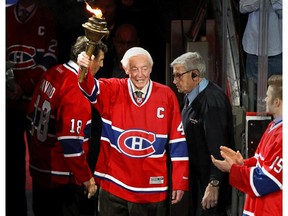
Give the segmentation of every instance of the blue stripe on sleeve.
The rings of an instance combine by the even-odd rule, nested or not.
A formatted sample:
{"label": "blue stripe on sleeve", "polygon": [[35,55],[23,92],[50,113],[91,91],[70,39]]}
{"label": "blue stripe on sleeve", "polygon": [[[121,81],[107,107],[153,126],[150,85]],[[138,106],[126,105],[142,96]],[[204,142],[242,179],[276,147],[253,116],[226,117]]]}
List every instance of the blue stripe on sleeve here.
{"label": "blue stripe on sleeve", "polygon": [[83,150],[82,151],[82,146],[83,140],[81,139],[75,139],[71,138],[69,139],[61,139],[60,141],[63,151],[64,155],[75,154],[81,154]]}
{"label": "blue stripe on sleeve", "polygon": [[265,174],[262,169],[258,166],[252,170],[251,171],[252,179],[251,185],[253,190],[257,197],[258,196],[262,196],[269,193],[276,191],[278,191],[280,188],[275,181]]}

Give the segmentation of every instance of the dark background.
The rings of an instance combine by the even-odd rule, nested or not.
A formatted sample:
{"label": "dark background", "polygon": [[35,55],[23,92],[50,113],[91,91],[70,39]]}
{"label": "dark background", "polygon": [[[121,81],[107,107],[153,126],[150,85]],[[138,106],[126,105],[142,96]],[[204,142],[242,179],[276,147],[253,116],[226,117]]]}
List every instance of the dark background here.
{"label": "dark background", "polygon": [[[196,15],[199,10],[199,6],[204,0],[132,0],[132,6],[125,5],[125,1],[121,0],[116,0],[117,7],[116,12],[116,26],[122,23],[131,23],[135,25],[138,31],[139,37],[141,41],[140,46],[150,52],[154,61],[153,72],[150,77],[155,81],[165,84],[167,66],[170,62],[167,61],[167,48],[171,43],[171,20],[192,20]],[[84,30],[82,24],[88,21],[88,18],[93,15],[87,10],[84,0],[41,0],[47,3],[54,14],[56,19],[57,25],[59,52],[59,63],[63,63],[69,60],[69,54],[71,46],[75,41],[77,37],[84,34]],[[231,1],[233,9],[236,10],[235,26],[240,38],[246,24],[246,16],[237,12],[238,8],[238,0]],[[211,1],[208,0],[208,5],[205,19],[214,19],[215,15],[211,8]],[[205,20],[201,25],[199,33],[196,40],[200,40],[201,36],[205,34]],[[183,35],[182,48],[184,54],[185,50],[185,42],[189,39],[189,35]],[[18,1],[12,0],[6,0],[6,5]],[[8,20],[5,24],[9,24]]]}

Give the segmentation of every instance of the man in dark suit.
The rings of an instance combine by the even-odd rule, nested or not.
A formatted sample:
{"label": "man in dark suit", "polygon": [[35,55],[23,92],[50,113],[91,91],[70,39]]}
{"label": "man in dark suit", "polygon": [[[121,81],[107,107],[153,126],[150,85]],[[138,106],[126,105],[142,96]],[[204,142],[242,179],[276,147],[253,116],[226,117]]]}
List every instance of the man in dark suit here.
{"label": "man in dark suit", "polygon": [[[196,52],[188,52],[175,59],[171,64],[173,71],[173,82],[176,86],[179,93],[185,94],[184,100],[185,100],[181,115],[189,152],[189,165],[190,177],[189,194],[186,194],[186,203],[181,204],[189,206],[189,211],[181,215],[198,216],[227,216],[226,210],[231,201],[231,187],[229,184],[227,174],[220,171],[214,166],[210,158],[211,154],[218,158],[221,158],[219,149],[221,145],[230,147],[234,149],[234,138],[232,109],[228,98],[223,90],[218,86],[205,78],[206,74],[206,66],[204,61],[200,54]],[[172,213],[182,211],[188,207],[177,209],[177,206],[172,206]]]}

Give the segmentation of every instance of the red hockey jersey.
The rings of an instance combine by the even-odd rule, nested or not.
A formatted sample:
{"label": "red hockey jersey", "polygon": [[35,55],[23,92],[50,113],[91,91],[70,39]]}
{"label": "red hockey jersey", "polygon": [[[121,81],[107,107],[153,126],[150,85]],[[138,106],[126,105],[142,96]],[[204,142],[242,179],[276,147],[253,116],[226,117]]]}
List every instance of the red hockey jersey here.
{"label": "red hockey jersey", "polygon": [[256,216],[282,216],[282,173],[283,169],[282,146],[282,118],[270,123],[267,128],[260,141],[256,151],[254,157],[245,160],[243,166],[237,165],[232,165],[230,173],[230,184],[246,194],[246,198],[243,215]]}
{"label": "red hockey jersey", "polygon": [[92,176],[86,161],[86,155],[82,149],[87,148],[90,136],[91,116],[91,106],[88,100],[85,98],[77,85],[77,77],[78,65],[71,61],[66,64],[53,67],[46,72],[36,88],[29,108],[28,117],[31,122],[31,141],[29,150],[30,152],[30,170],[34,181],[36,181],[44,187],[52,187],[58,184],[65,184],[71,182],[78,184],[89,180]]}
{"label": "red hockey jersey", "polygon": [[167,166],[167,152],[168,148],[172,163],[172,190],[188,190],[188,157],[187,146],[183,130],[177,98],[170,88],[155,82],[150,81],[146,96],[141,104],[137,103],[136,99],[134,98],[130,79],[103,79],[95,80],[89,72],[88,78],[83,81],[80,85],[82,91],[100,113],[102,118],[102,130],[100,151],[94,175],[100,179],[100,186],[105,190],[117,196],[129,201],[139,203],[157,202],[162,201],[167,198],[169,181],[168,180],[169,172]]}
{"label": "red hockey jersey", "polygon": [[6,8],[6,19],[7,23],[6,28],[6,61],[10,61],[14,65],[13,69],[15,81],[20,85],[24,92],[24,96],[31,99],[35,86],[40,79],[43,72],[57,63],[57,59],[58,51],[55,22],[51,12],[46,8],[38,6],[34,8],[26,21],[22,23],[17,16],[18,4],[10,6]]}

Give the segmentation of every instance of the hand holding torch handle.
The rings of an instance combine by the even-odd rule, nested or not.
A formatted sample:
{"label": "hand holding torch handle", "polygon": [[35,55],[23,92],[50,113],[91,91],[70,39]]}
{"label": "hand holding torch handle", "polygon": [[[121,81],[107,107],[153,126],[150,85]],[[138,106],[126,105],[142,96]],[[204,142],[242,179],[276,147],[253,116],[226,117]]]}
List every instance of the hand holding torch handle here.
{"label": "hand holding torch handle", "polygon": [[[87,43],[85,53],[86,51],[86,53],[89,57],[89,59],[91,59],[91,55],[92,56],[96,46],[96,42],[89,40]],[[81,83],[86,75],[87,75],[88,71],[88,68],[83,66],[80,67],[81,69],[79,77],[79,82]]]}
{"label": "hand holding torch handle", "polygon": [[[106,27],[107,24],[103,18],[98,18],[95,16],[93,16],[89,18],[88,22],[87,22],[83,24],[82,25],[85,31],[85,34],[88,39],[88,41],[86,47],[86,53],[91,59],[91,57],[94,52],[96,45],[104,36],[109,34],[109,32],[107,28]],[[81,67],[80,75],[79,76],[78,81],[81,83],[86,75],[88,71],[88,68],[84,67]]]}

